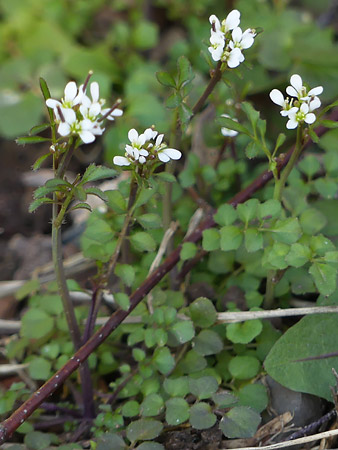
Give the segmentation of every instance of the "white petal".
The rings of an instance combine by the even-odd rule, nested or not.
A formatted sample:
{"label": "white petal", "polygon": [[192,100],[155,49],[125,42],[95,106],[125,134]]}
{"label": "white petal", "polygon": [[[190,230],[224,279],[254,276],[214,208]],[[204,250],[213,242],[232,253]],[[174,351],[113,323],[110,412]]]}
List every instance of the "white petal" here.
{"label": "white petal", "polygon": [[319,98],[318,97],[314,97],[309,103],[309,111],[312,111],[320,107],[321,106],[321,102]]}
{"label": "white petal", "polygon": [[158,132],[152,129],[153,128],[149,128],[145,130],[143,134],[145,138],[146,141],[153,139],[157,136]]}
{"label": "white petal", "polygon": [[92,121],[88,119],[85,119],[81,121],[81,129],[84,130],[91,130],[95,125],[96,124],[92,122]]}
{"label": "white petal", "polygon": [[76,120],[76,114],[74,110],[69,108],[61,108],[63,116],[65,120],[68,124],[71,124],[75,122]]}
{"label": "white petal", "polygon": [[212,15],[209,17],[209,21],[211,24],[212,25],[214,24],[215,29],[217,32],[220,28],[220,22],[216,15]]}
{"label": "white petal", "polygon": [[286,125],[286,128],[289,129],[293,129],[297,128],[298,124],[299,123],[295,120],[291,119],[290,118]]}
{"label": "white petal", "polygon": [[128,138],[130,141],[130,142],[134,143],[138,138],[138,134],[136,130],[134,129],[130,129],[132,130],[129,130],[128,134]]}
{"label": "white petal", "polygon": [[70,125],[66,122],[61,122],[58,127],[58,133],[62,136],[67,136],[69,135],[71,130],[70,129]]}
{"label": "white petal", "polygon": [[163,152],[159,152],[158,155],[159,160],[164,163],[166,163],[170,161],[170,158]]}
{"label": "white petal", "polygon": [[237,67],[240,63],[244,61],[244,57],[240,49],[238,48],[234,48],[230,53],[229,57],[227,61],[227,64],[229,68],[233,68]]}
{"label": "white petal", "polygon": [[101,107],[100,103],[96,102],[91,105],[89,109],[89,115],[92,117],[96,117],[101,111]]}
{"label": "white petal", "polygon": [[95,141],[95,135],[89,131],[88,130],[84,130],[80,132],[79,135],[82,141],[87,144]]}
{"label": "white petal", "polygon": [[286,89],[286,93],[291,96],[294,97],[298,97],[298,93],[296,89],[294,87],[290,86],[289,85]]}
{"label": "white petal", "polygon": [[234,130],[231,130],[225,127],[222,127],[221,130],[221,134],[225,137],[234,137],[238,135],[238,132]]}
{"label": "white petal", "polygon": [[241,45],[242,49],[247,49],[251,47],[253,45],[254,41],[255,34],[253,33],[251,29],[247,29],[243,34],[241,42]]}
{"label": "white petal", "polygon": [[311,124],[315,122],[316,121],[316,117],[315,114],[311,113],[308,113],[305,118],[305,122],[309,124]]}
{"label": "white petal", "polygon": [[223,49],[222,47],[218,47],[216,50],[214,47],[208,47],[209,52],[211,53],[212,59],[216,62],[220,60],[223,53]]}
{"label": "white petal", "polygon": [[232,32],[232,38],[234,42],[240,42],[243,34],[241,29],[240,27],[236,27]]}
{"label": "white petal", "polygon": [[297,92],[300,92],[303,86],[302,82],[302,78],[297,74],[295,74],[291,76],[290,81],[291,85],[295,88]]}
{"label": "white petal", "polygon": [[112,116],[118,117],[123,115],[123,110],[119,109],[120,108],[116,108],[110,113],[111,114],[107,117]]}
{"label": "white petal", "polygon": [[138,162],[142,164],[144,164],[146,162],[146,158],[144,156],[140,156]]}
{"label": "white petal", "polygon": [[149,152],[147,150],[143,149],[141,149],[139,153],[141,158],[141,156],[142,156],[146,156],[145,157],[149,155]]}
{"label": "white petal", "polygon": [[87,108],[89,108],[92,102],[91,101],[88,96],[84,95],[83,95],[81,99],[81,101],[82,105],[83,105]]}
{"label": "white petal", "polygon": [[228,15],[225,20],[225,25],[226,30],[232,30],[238,26],[240,22],[240,12],[237,10],[232,10]]}
{"label": "white petal", "polygon": [[61,106],[61,102],[50,98],[46,100],[46,104],[49,108],[53,108],[54,110],[57,106]]}
{"label": "white petal", "polygon": [[125,148],[126,153],[130,155],[131,156],[135,155],[134,154],[134,150],[132,146],[128,145],[126,145]]}
{"label": "white petal", "polygon": [[160,146],[160,145],[162,142],[164,135],[165,134],[161,134],[157,136],[155,144],[156,146]]}
{"label": "white petal", "polygon": [[92,82],[90,86],[90,90],[93,102],[98,102],[99,98],[99,84],[96,82]]}
{"label": "white petal", "polygon": [[133,155],[135,160],[138,160],[139,158],[139,154],[140,156],[139,150],[137,148],[133,148]]}
{"label": "white petal", "polygon": [[285,117],[288,116],[289,116],[289,110],[281,110],[280,112],[281,116]]}
{"label": "white petal", "polygon": [[73,80],[66,85],[64,92],[65,96],[65,101],[73,101],[77,94],[77,86],[75,82]]}
{"label": "white petal", "polygon": [[269,95],[271,100],[276,104],[283,107],[284,105],[284,97],[282,93],[282,92],[277,89],[273,89],[270,93]]}
{"label": "white petal", "polygon": [[171,159],[173,160],[177,160],[181,158],[182,154],[180,151],[172,148],[167,148],[160,152],[160,154],[163,153]]}
{"label": "white petal", "polygon": [[307,114],[309,112],[309,108],[308,104],[304,103],[303,103],[300,108],[300,111],[304,113],[305,114]]}
{"label": "white petal", "polygon": [[132,163],[125,157],[121,156],[116,156],[113,158],[113,162],[115,165],[122,166],[128,166]]}
{"label": "white petal", "polygon": [[308,92],[308,96],[316,96],[322,94],[323,90],[323,87],[322,86],[318,86],[312,89]]}

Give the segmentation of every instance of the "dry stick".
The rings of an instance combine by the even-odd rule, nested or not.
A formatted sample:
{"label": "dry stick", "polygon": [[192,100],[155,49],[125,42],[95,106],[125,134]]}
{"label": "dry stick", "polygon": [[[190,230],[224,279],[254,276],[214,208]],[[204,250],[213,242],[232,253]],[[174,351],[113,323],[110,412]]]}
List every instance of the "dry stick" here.
{"label": "dry stick", "polygon": [[[180,260],[181,243],[166,259],[159,268],[152,273],[130,297],[130,306],[127,311],[119,310],[113,314],[106,323],[75,354],[60,370],[43,385],[20,407],[7,419],[0,424],[0,444],[4,443],[14,432],[39,406],[49,396],[77,369],[135,308],[143,299],[177,263]],[[251,197],[253,193],[265,185],[272,177],[267,170],[245,189],[232,198],[229,203],[235,206],[245,201]],[[216,225],[211,212],[206,218],[184,241],[195,243],[201,239],[203,231]],[[315,132],[320,136],[325,133],[326,128],[320,125]],[[289,152],[281,162],[281,167],[284,166],[291,154]],[[338,120],[338,109],[330,117],[331,120]],[[292,443],[298,443],[295,439]]]}

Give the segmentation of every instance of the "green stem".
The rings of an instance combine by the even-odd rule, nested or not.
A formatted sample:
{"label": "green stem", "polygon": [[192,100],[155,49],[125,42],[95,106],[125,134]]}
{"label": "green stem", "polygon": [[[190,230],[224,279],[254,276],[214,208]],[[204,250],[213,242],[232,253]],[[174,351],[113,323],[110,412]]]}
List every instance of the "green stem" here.
{"label": "green stem", "polygon": [[[295,148],[291,156],[289,161],[284,169],[281,173],[279,179],[275,179],[275,186],[273,199],[281,201],[284,188],[285,188],[286,182],[293,168],[297,162],[302,150],[303,146],[303,127],[300,125],[297,129],[297,136]],[[278,279],[276,270],[269,270],[267,275],[266,288],[265,298],[264,303],[265,308],[271,309],[274,303],[274,294],[276,282],[277,278]]]}

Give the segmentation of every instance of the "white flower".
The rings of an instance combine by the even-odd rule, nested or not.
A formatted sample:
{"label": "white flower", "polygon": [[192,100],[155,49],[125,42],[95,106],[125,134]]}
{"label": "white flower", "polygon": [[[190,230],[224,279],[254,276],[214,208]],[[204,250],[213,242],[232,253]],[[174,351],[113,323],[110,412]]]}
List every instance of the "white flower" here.
{"label": "white flower", "polygon": [[245,30],[244,33],[242,31],[240,27],[236,27],[232,32],[232,39],[229,43],[229,47],[232,49],[234,48],[238,48],[241,50],[250,48],[253,45],[255,36],[256,36],[256,32],[254,30],[250,29]]}
{"label": "white flower", "polygon": [[48,107],[53,109],[56,115],[57,107],[61,107],[69,109],[76,105],[77,105],[81,102],[84,95],[83,85],[78,89],[76,84],[74,81],[70,81],[66,86],[64,90],[64,98],[60,101],[51,98],[46,100],[46,104]]}
{"label": "white flower", "polygon": [[220,31],[221,31],[221,25],[219,20],[216,15],[211,15],[209,18],[209,22],[211,23],[212,27],[212,28],[211,32],[215,32],[216,33]]}
{"label": "white flower", "polygon": [[81,121],[77,120],[75,111],[71,109],[63,109],[62,112],[65,120],[59,124],[58,129],[58,133],[62,136],[68,136],[72,134],[78,135],[84,143],[90,143],[94,141],[96,134],[103,134],[98,130],[101,130],[99,126],[94,127],[96,124],[87,119]]}
{"label": "white flower", "polygon": [[166,144],[162,143],[162,141],[164,136],[165,135],[161,134],[157,136],[155,144],[154,149],[157,154],[159,160],[164,163],[168,162],[172,159],[173,160],[177,160],[181,158],[182,154],[180,151],[172,148],[168,148],[167,149]]}
{"label": "white flower", "polygon": [[[123,115],[123,110],[122,110],[118,108],[114,108],[110,113],[108,116],[106,116],[107,119],[112,121],[115,120],[115,117],[119,117]],[[104,117],[111,109],[109,108],[105,108],[101,110],[101,113]]]}
{"label": "white flower", "polygon": [[289,129],[295,129],[301,123],[306,122],[307,124],[311,124],[315,122],[316,118],[315,114],[311,113],[309,109],[309,105],[306,103],[302,103],[300,107],[301,108],[294,107],[289,110],[289,114],[288,115],[289,119],[286,126]]}
{"label": "white flower", "polygon": [[229,52],[228,52],[226,61],[229,68],[234,68],[238,66],[245,60],[244,56],[239,48],[234,48],[234,49]]}
{"label": "white flower", "polygon": [[[225,127],[222,127],[221,130],[221,134],[225,137],[234,137],[238,135],[238,132],[234,130],[229,129]],[[232,118],[227,114],[222,114],[221,117],[230,118]],[[238,121],[235,117],[233,120],[237,122],[239,122]]]}
{"label": "white flower", "polygon": [[276,104],[282,107],[282,109],[280,113],[282,116],[288,116],[290,110],[292,106],[292,99],[290,102],[288,97],[284,99],[282,92],[277,89],[273,89],[269,94],[272,101]]}
{"label": "white flower", "polygon": [[224,49],[225,44],[225,40],[224,36],[222,32],[215,32],[217,33],[212,33],[210,40],[211,46],[207,48],[211,54],[212,58],[214,61],[218,61],[221,59]]}
{"label": "white flower", "polygon": [[234,29],[239,26],[240,22],[240,12],[237,10],[232,10],[228,15],[222,22],[222,30],[225,34],[226,33],[229,31]]}
{"label": "white flower", "polygon": [[121,166],[129,166],[130,164],[139,162],[139,163],[143,164],[146,162],[146,158],[149,154],[147,150],[143,149],[139,150],[137,148],[133,148],[127,144],[126,148],[126,152],[124,157],[120,156],[115,156],[113,159],[114,164]]}
{"label": "white flower", "polygon": [[144,134],[140,134],[140,136],[136,130],[137,129],[130,129],[128,133],[128,139],[129,139],[131,143],[133,148],[139,148],[143,146],[145,144],[146,140],[146,136]]}

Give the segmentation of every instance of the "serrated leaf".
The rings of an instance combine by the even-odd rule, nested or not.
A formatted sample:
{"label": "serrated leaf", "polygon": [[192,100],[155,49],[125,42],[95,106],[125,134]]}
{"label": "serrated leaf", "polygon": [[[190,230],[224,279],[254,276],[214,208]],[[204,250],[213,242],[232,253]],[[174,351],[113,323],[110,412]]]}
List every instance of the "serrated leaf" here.
{"label": "serrated leaf", "polygon": [[202,234],[203,237],[202,242],[202,246],[205,251],[211,251],[218,250],[220,247],[220,235],[218,230],[212,228],[210,229],[204,230]]}
{"label": "serrated leaf", "polygon": [[309,272],[313,279],[318,290],[320,294],[327,296],[332,294],[335,291],[336,287],[337,269],[331,265],[322,263],[314,262],[309,269]]}
{"label": "serrated leaf", "polygon": [[110,191],[105,191],[105,193],[108,199],[107,203],[108,207],[112,209],[114,211],[119,214],[125,213],[127,208],[126,200],[125,199],[122,195],[120,191],[116,190],[108,190]]}
{"label": "serrated leaf", "polygon": [[44,160],[48,158],[48,157],[52,155],[49,153],[47,153],[38,158],[35,162],[32,167],[32,170],[35,171],[39,169]]}
{"label": "serrated leaf", "polygon": [[87,203],[83,202],[80,202],[78,203],[70,208],[69,208],[68,212],[79,209],[85,209],[91,212],[92,210],[91,206]]}
{"label": "serrated leaf", "polygon": [[204,402],[200,402],[193,405],[190,409],[190,417],[189,421],[193,428],[201,430],[211,428],[215,424],[217,419],[215,415],[211,411],[211,406]]}
{"label": "serrated leaf", "polygon": [[154,213],[147,213],[141,215],[137,217],[137,221],[141,224],[143,228],[147,229],[160,228],[162,225],[162,221],[159,215]]}
{"label": "serrated leaf", "polygon": [[236,121],[232,119],[227,117],[221,116],[219,119],[221,125],[227,128],[247,135],[250,136],[250,131],[242,125]]}
{"label": "serrated leaf", "polygon": [[84,190],[87,195],[94,195],[98,197],[102,200],[106,202],[108,201],[108,198],[106,194],[100,189],[96,187],[87,187],[89,188],[85,188]]}
{"label": "serrated leaf", "polygon": [[244,243],[246,250],[250,253],[255,252],[263,248],[263,235],[256,229],[250,228],[245,230],[244,235]]}
{"label": "serrated leaf", "polygon": [[45,123],[40,125],[35,126],[30,129],[29,134],[31,136],[38,134],[43,131],[51,127],[50,123]]}
{"label": "serrated leaf", "polygon": [[117,172],[116,170],[102,165],[97,166],[94,164],[90,164],[92,165],[89,165],[84,174],[82,178],[81,183],[86,183],[91,181],[95,181],[108,178],[112,178],[116,176]]}
{"label": "serrated leaf", "polygon": [[296,243],[291,246],[289,253],[286,255],[285,259],[288,265],[292,266],[297,268],[302,266],[308,262],[310,260],[312,252],[311,252],[310,248],[302,244]]}
{"label": "serrated leaf", "polygon": [[235,250],[239,248],[243,240],[243,235],[242,230],[235,226],[230,225],[228,226],[222,227],[220,230],[220,244],[221,250],[226,251]]}
{"label": "serrated leaf", "polygon": [[122,279],[123,282],[129,287],[133,284],[135,277],[135,271],[132,265],[126,264],[117,264],[115,270],[115,274]]}
{"label": "serrated leaf", "polygon": [[167,172],[162,172],[155,174],[156,178],[157,178],[165,182],[173,183],[177,182],[176,176],[172,174]]}
{"label": "serrated leaf", "polygon": [[80,201],[80,202],[84,202],[87,198],[87,194],[85,190],[82,186],[77,186],[73,188],[73,190],[74,198]]}
{"label": "serrated leaf", "polygon": [[181,398],[171,398],[165,402],[166,408],[166,412],[165,416],[166,422],[170,425],[174,426],[183,423],[189,419],[189,405],[185,399]]}
{"label": "serrated leaf", "polygon": [[278,218],[280,215],[282,209],[281,204],[278,200],[270,199],[265,202],[258,205],[258,217],[263,220],[263,219],[270,218]]}
{"label": "serrated leaf", "polygon": [[156,243],[152,236],[149,234],[145,232],[137,232],[130,236],[130,241],[135,248],[137,250],[142,252],[144,251],[151,252],[155,251],[156,247]]}
{"label": "serrated leaf", "polygon": [[268,355],[264,363],[264,366],[269,375],[284,386],[295,391],[308,393],[324,398],[329,401],[332,401],[332,394],[330,386],[336,386],[336,380],[332,372],[332,367],[338,372],[338,356],[324,359],[301,361],[303,359],[320,356],[325,354],[337,352],[338,344],[338,331],[336,314],[317,314],[304,317],[296,324],[289,328],[279,340],[275,344]]}
{"label": "serrated leaf", "polygon": [[216,223],[222,226],[226,226],[230,225],[236,220],[238,216],[237,212],[233,207],[232,205],[228,204],[224,204],[219,207],[217,211],[214,215],[213,217]]}
{"label": "serrated leaf", "polygon": [[194,77],[194,73],[193,73],[191,65],[188,59],[184,56],[180,56],[178,59],[178,64],[177,62],[178,70],[178,89],[180,89],[186,85],[187,83],[191,82]]}
{"label": "serrated leaf", "polygon": [[28,209],[30,213],[34,212],[37,208],[41,206],[42,204],[53,203],[53,200],[49,198],[45,197],[42,197],[35,200],[30,204],[29,209]]}
{"label": "serrated leaf", "polygon": [[156,72],[156,77],[159,83],[164,86],[174,88],[176,88],[176,83],[172,75],[167,72],[163,71],[158,71],[160,72]]}
{"label": "serrated leaf", "polygon": [[23,136],[25,137],[20,137],[16,139],[16,143],[19,145],[33,144],[51,141],[51,140],[52,139],[39,136]]}
{"label": "serrated leaf", "polygon": [[136,208],[141,206],[144,204],[148,203],[149,201],[157,191],[157,184],[153,184],[151,187],[147,188],[142,188],[138,194],[134,205],[135,207]]}
{"label": "serrated leaf", "polygon": [[254,436],[260,423],[261,419],[260,415],[254,410],[248,407],[244,406],[234,406],[230,411],[225,414],[220,423],[220,428],[226,437],[231,439],[236,438],[248,438]]}
{"label": "serrated leaf", "polygon": [[141,419],[136,421],[131,422],[126,429],[126,435],[129,440],[133,443],[142,440],[150,440],[154,439],[159,436],[162,431],[163,427],[162,423],[158,421],[150,419]]}
{"label": "serrated leaf", "polygon": [[278,220],[273,227],[267,230],[272,233],[272,238],[276,241],[281,242],[287,244],[291,244],[297,241],[301,235],[302,231],[299,222],[297,218],[291,218],[283,220]]}

